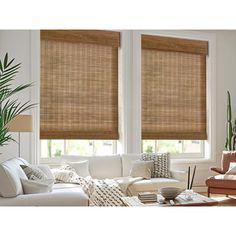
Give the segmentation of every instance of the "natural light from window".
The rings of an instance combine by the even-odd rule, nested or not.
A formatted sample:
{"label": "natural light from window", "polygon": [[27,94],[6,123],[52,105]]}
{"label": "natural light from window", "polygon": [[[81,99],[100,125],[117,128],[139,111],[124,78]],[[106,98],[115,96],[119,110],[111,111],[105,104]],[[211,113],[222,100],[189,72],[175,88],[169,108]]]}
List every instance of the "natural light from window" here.
{"label": "natural light from window", "polygon": [[63,155],[111,155],[116,153],[116,141],[114,140],[60,140],[57,139],[53,140],[41,140],[41,157],[44,158],[57,158],[62,156]]}
{"label": "natural light from window", "polygon": [[173,157],[180,157],[187,154],[190,158],[191,156],[198,157],[203,157],[204,145],[204,141],[198,140],[143,140],[142,143],[142,151],[145,153],[160,153],[167,152],[171,153]]}

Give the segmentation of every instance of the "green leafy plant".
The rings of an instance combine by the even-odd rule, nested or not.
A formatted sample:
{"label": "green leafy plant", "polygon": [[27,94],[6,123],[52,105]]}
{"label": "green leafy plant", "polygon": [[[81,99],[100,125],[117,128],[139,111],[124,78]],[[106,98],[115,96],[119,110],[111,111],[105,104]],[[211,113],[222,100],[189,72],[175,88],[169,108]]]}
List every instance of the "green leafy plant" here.
{"label": "green leafy plant", "polygon": [[62,153],[62,150],[58,149],[56,149],[54,156],[56,157],[60,157]]}
{"label": "green leafy plant", "polygon": [[150,145],[148,145],[145,151],[145,153],[153,153],[153,147]]}
{"label": "green leafy plant", "polygon": [[227,133],[225,147],[226,150],[230,151],[235,150],[236,132],[236,121],[235,119],[235,124],[233,129],[232,123],[232,119],[231,102],[231,98],[230,93],[231,92],[227,91],[227,123],[226,127]]}
{"label": "green leafy plant", "polygon": [[28,84],[20,85],[13,88],[12,83],[14,81],[15,77],[19,71],[21,63],[16,64],[14,65],[13,63],[15,59],[8,60],[8,53],[6,53],[3,62],[0,58],[0,146],[6,145],[10,141],[16,141],[12,137],[7,127],[8,123],[17,116],[26,111],[34,107],[37,104],[30,104],[30,100],[22,104],[16,99],[16,95],[14,99],[12,95],[15,95],[31,86],[32,84]]}

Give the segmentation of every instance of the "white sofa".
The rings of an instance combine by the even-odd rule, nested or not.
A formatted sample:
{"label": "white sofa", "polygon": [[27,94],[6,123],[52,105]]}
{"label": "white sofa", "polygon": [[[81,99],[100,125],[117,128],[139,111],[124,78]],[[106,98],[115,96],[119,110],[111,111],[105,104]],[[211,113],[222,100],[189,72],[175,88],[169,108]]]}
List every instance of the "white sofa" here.
{"label": "white sofa", "polygon": [[[89,160],[89,171],[92,178],[100,179],[111,178],[120,178],[129,176],[130,170],[132,165],[132,161],[140,159],[140,154],[121,154],[123,155],[101,156],[71,156],[73,155],[67,156],[62,156],[62,164],[68,162],[77,162],[83,160]],[[158,192],[161,187],[172,186],[183,188],[186,188],[187,173],[186,171],[176,170],[171,170],[171,178],[156,178],[146,179],[136,182],[130,186],[129,190],[132,195],[136,195],[140,192]]]}
{"label": "white sofa", "polygon": [[[28,165],[27,161],[21,158],[15,158],[2,162],[0,165],[0,206],[88,206],[88,200],[87,195],[83,192],[82,188],[77,185],[73,184],[54,184],[52,192],[47,193],[33,194],[23,194],[23,190],[20,179],[27,179],[27,177],[22,169],[19,165]],[[52,174],[48,170],[45,165],[38,165],[39,168],[46,174],[49,179],[53,178]]]}
{"label": "white sofa", "polygon": [[[54,184],[52,192],[36,194],[23,194],[23,191],[20,178],[27,179],[26,175],[20,166],[22,164],[28,165],[28,162],[21,158],[14,158],[0,163],[0,206],[88,206],[88,200],[87,196],[83,191],[81,187],[75,184]],[[85,156],[63,156],[61,164],[68,162],[77,162],[81,160],[89,160],[89,171],[92,177],[97,179],[114,178],[122,178],[128,176],[131,168],[132,162],[140,158],[140,155],[136,154],[122,154],[124,155],[102,156],[91,157]],[[186,184],[186,171],[171,171],[172,178],[154,178],[138,181],[131,185],[129,189],[132,195],[136,195],[140,192],[144,192],[148,191],[153,192],[158,192],[162,186],[176,186],[184,188]],[[37,165],[49,178],[53,178],[52,174],[48,168],[44,165]]]}

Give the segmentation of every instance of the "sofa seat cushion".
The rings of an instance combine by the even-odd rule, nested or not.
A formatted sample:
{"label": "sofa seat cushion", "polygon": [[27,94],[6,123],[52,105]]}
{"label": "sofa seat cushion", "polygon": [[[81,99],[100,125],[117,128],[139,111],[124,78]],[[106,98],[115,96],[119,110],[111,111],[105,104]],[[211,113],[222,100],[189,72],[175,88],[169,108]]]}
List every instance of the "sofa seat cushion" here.
{"label": "sofa seat cushion", "polygon": [[80,186],[76,185],[70,184],[66,187],[67,184],[55,184],[53,187],[53,191],[49,193],[30,194],[20,195],[16,196],[18,197],[10,198],[6,198],[0,197],[0,206],[88,206],[88,198]]}
{"label": "sofa seat cushion", "polygon": [[183,183],[175,179],[167,178],[153,178],[149,179],[144,179],[136,182],[132,184],[129,188],[129,190],[132,195],[136,195],[140,192],[159,192],[161,187],[179,187],[184,188]]}
{"label": "sofa seat cushion", "polygon": [[208,187],[219,188],[226,188],[235,189],[236,187],[236,175],[218,175],[210,177],[206,180],[206,184]]}
{"label": "sofa seat cushion", "polygon": [[77,184],[69,183],[56,183],[55,185],[54,183],[53,190],[63,189],[74,188],[81,187]]}
{"label": "sofa seat cushion", "polygon": [[23,190],[22,186],[20,178],[21,179],[28,179],[26,175],[20,166],[21,165],[28,165],[27,161],[21,158],[13,158],[8,160],[1,163],[0,166],[0,196],[5,197],[14,197],[20,194],[23,194]]}
{"label": "sofa seat cushion", "polygon": [[29,180],[21,179],[23,190],[24,194],[31,194],[42,193],[51,192],[53,187],[54,181],[53,179],[39,180]]}

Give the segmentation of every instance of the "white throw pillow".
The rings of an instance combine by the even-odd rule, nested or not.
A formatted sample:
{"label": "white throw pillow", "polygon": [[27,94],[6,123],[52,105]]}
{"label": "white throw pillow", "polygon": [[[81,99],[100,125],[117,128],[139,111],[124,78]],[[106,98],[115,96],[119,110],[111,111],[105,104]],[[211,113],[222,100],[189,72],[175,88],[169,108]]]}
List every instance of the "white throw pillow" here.
{"label": "white throw pillow", "polygon": [[132,162],[138,160],[140,160],[141,156],[141,154],[123,154],[122,157],[122,167],[123,171],[122,175],[125,177],[129,175],[130,173],[130,171],[132,167]]}
{"label": "white throw pillow", "polygon": [[88,160],[83,160],[85,161],[75,162],[67,162],[67,164],[71,166],[79,176],[84,177],[90,176],[89,169],[89,164]]}
{"label": "white throw pillow", "polygon": [[137,160],[132,162],[132,166],[130,172],[130,176],[135,177],[142,177],[146,179],[150,179],[151,177],[152,169],[153,165],[153,161],[147,161]]}
{"label": "white throw pillow", "polygon": [[45,164],[42,164],[38,165],[34,165],[37,166],[41,171],[45,172],[44,173],[47,177],[47,179],[53,179],[54,177],[49,166]]}
{"label": "white throw pillow", "polygon": [[29,180],[21,179],[22,186],[23,188],[24,194],[30,194],[43,193],[47,193],[52,191],[52,186],[53,188],[54,180],[52,179],[34,181],[36,180]]}
{"label": "white throw pillow", "polygon": [[227,172],[226,171],[225,175],[236,175],[236,162],[230,162],[229,168]]}
{"label": "white throw pillow", "polygon": [[53,175],[55,180],[59,182],[71,182],[71,179],[73,179],[77,177],[77,175],[74,171],[70,170],[61,169],[55,168],[56,169],[51,169]]}

